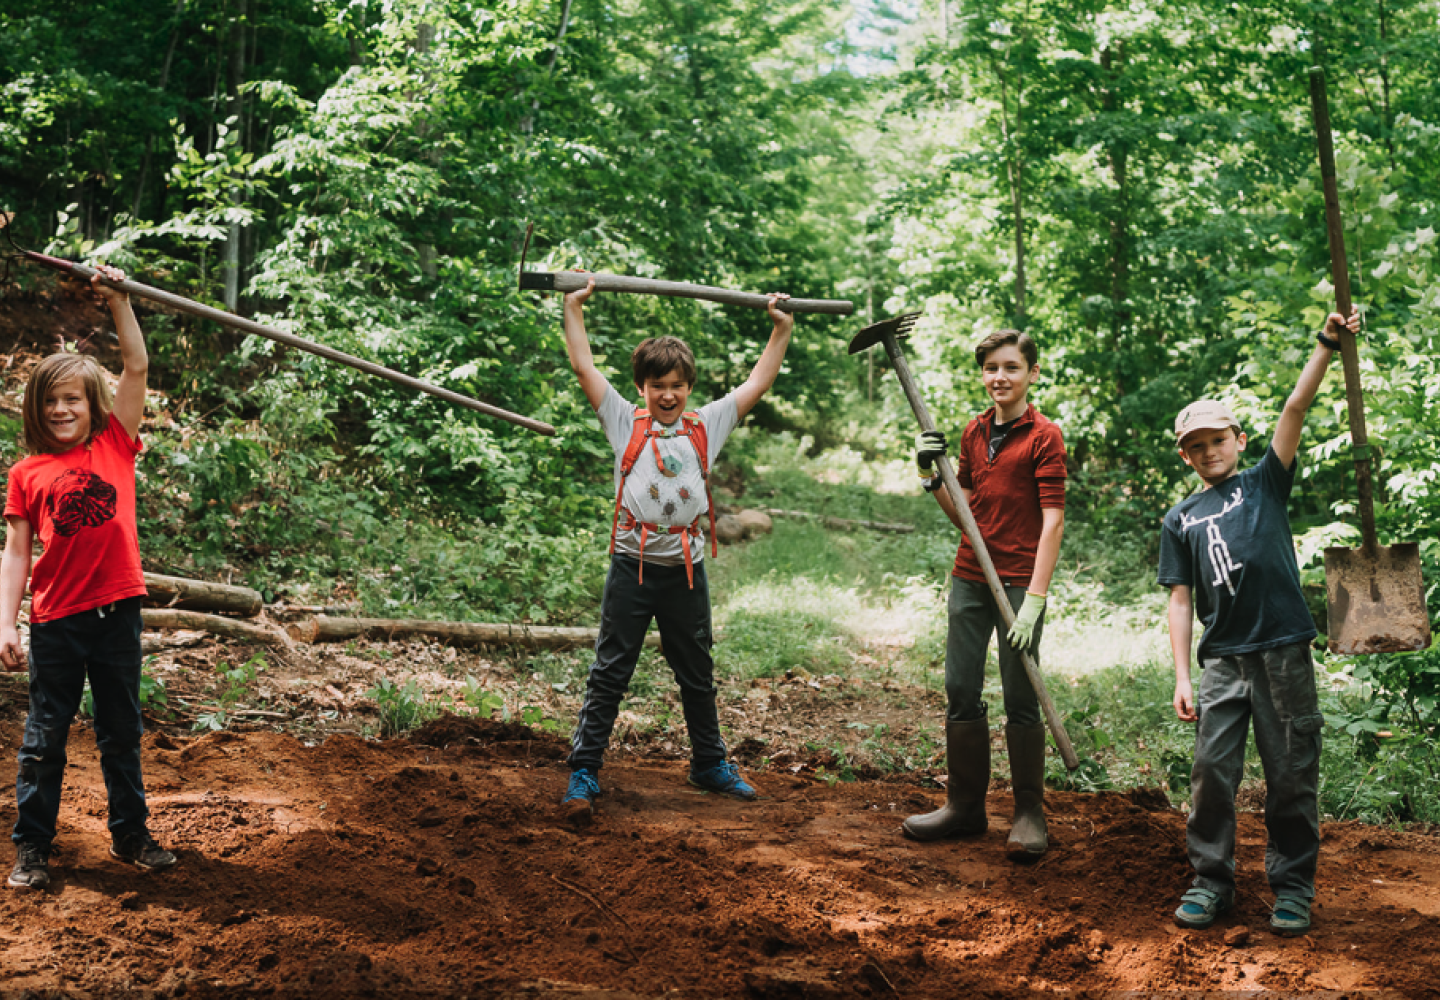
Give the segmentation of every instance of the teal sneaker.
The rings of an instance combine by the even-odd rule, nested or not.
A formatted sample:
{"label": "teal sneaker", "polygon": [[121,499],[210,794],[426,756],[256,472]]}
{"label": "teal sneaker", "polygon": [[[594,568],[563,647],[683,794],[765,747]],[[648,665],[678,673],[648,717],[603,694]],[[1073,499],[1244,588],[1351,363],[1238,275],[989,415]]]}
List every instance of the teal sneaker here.
{"label": "teal sneaker", "polygon": [[565,818],[572,822],[588,822],[593,816],[593,800],[601,794],[597,772],[586,768],[578,768],[572,772],[565,796],[561,802],[561,808]]}
{"label": "teal sneaker", "polygon": [[1294,936],[1304,934],[1311,929],[1311,901],[1301,896],[1287,893],[1278,895],[1270,921],[1271,931],[1282,936]]}
{"label": "teal sneaker", "polygon": [[707,791],[746,801],[754,800],[757,796],[756,790],[742,779],[735,764],[729,761],[725,761],[712,767],[697,771],[692,767],[688,779],[689,784]]}
{"label": "teal sneaker", "polygon": [[1174,913],[1175,923],[1180,926],[1195,929],[1205,929],[1213,925],[1218,916],[1230,910],[1233,905],[1233,894],[1221,894],[1199,886],[1190,888],[1182,897],[1180,906]]}

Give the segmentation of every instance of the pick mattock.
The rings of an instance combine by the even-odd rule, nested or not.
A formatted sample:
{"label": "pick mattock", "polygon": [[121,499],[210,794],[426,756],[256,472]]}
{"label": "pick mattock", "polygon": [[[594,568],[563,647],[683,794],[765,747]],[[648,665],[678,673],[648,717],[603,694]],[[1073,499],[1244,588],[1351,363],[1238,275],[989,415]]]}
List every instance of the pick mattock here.
{"label": "pick mattock", "polygon": [[[882,342],[923,432],[934,431],[936,426],[916,386],[898,342],[901,337],[908,336],[920,313],[904,314],[864,328],[850,341],[849,354],[855,354]],[[941,455],[936,464],[944,484],[959,514],[965,536],[971,543],[1007,630],[1013,622],[1015,615],[948,458]],[[1035,691],[1050,730],[1067,769],[1076,770],[1080,763],[1040,673],[1035,660],[1028,649],[1021,651],[1025,671]],[[998,641],[1008,641],[1002,631]]]}
{"label": "pick mattock", "polygon": [[[215,308],[133,281],[113,281],[101,275],[101,282],[110,287],[167,305],[177,310],[280,343],[385,379],[408,388],[422,391],[457,405],[522,426],[546,436],[554,436],[555,428],[547,423],[514,413],[329,347]],[[99,272],[87,266],[25,249],[16,243],[8,226],[14,214],[0,212],[0,229],[4,229],[11,251],[5,255],[7,263],[17,259],[28,260],[56,271],[88,281]]]}
{"label": "pick mattock", "polygon": [[[584,289],[593,278],[596,290],[694,299],[758,309],[766,309],[770,300],[767,295],[681,282],[618,275],[602,272],[572,271],[549,272],[525,270],[525,262],[534,224],[527,226],[519,272],[519,290],[572,292]],[[847,300],[824,300],[789,298],[777,302],[776,308],[783,312],[849,315],[854,311],[853,303]]]}
{"label": "pick mattock", "polygon": [[[1356,338],[1347,328],[1339,334],[1356,475],[1357,504],[1361,518],[1362,546],[1358,549],[1331,547],[1325,550],[1329,650],[1344,654],[1367,654],[1423,650],[1432,642],[1418,547],[1414,542],[1383,547],[1378,545],[1373,508],[1371,454],[1366,431]],[[1348,318],[1352,305],[1323,68],[1310,69],[1311,99],[1322,177],[1332,276],[1338,312]]]}

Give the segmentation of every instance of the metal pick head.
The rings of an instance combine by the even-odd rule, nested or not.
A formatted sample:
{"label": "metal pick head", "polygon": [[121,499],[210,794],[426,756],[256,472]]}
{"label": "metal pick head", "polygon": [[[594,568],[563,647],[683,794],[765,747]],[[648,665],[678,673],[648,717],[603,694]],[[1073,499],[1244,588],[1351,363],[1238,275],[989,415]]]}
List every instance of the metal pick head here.
{"label": "metal pick head", "polygon": [[868,326],[858,332],[849,344],[848,353],[854,355],[880,342],[888,335],[893,336],[898,339],[908,336],[921,314],[917,311],[896,316]]}

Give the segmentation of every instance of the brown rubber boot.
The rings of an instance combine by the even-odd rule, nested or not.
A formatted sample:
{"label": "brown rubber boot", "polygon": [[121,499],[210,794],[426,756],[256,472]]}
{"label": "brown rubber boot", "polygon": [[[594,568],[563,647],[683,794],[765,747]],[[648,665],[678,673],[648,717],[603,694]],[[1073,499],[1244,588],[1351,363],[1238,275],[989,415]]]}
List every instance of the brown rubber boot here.
{"label": "brown rubber boot", "polygon": [[1029,725],[1007,725],[1006,734],[1015,806],[1012,830],[1007,842],[1007,855],[1015,861],[1032,860],[1044,854],[1048,846],[1048,837],[1043,805],[1045,760],[1045,728],[1043,724]]}
{"label": "brown rubber boot", "polygon": [[984,833],[987,828],[985,798],[990,776],[990,747],[988,721],[982,718],[973,722],[951,723],[946,724],[948,785],[946,802],[940,809],[927,814],[908,817],[902,825],[903,832],[911,838],[922,841],[932,841],[948,837],[971,836]]}

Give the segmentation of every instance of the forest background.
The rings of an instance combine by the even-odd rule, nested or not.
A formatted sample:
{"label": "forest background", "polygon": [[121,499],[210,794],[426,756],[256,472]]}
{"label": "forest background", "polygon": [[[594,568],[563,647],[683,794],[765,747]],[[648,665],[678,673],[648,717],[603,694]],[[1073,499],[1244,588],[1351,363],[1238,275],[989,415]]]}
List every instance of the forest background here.
{"label": "forest background", "polygon": [[[1419,542],[1436,611],[1440,304],[1435,233],[1440,207],[1440,3],[1430,0],[1219,2],[686,0],[187,0],[147,3],[0,0],[0,207],[16,212],[19,236],[63,256],[120,263],[139,279],[273,324],[556,425],[551,439],[182,316],[143,312],[156,393],[142,474],[141,538],[149,568],[249,582],[271,598],[347,600],[375,615],[566,623],[593,621],[606,562],[611,455],[565,365],[557,299],[515,290],[522,231],[536,224],[531,267],[593,269],[856,302],[855,318],[801,317],[782,379],[732,442],[717,478],[731,493],[786,507],[911,521],[923,529],[908,539],[837,539],[814,527],[787,527],[754,553],[720,560],[719,614],[731,627],[726,669],[749,677],[795,669],[856,669],[846,618],[857,602],[913,640],[898,662],[935,687],[944,578],[957,541],[908,471],[913,419],[882,359],[845,353],[861,322],[921,309],[911,360],[940,426],[955,434],[984,404],[970,349],[990,329],[1017,324],[1040,342],[1044,376],[1033,399],[1063,427],[1072,460],[1067,537],[1051,620],[1070,624],[1072,676],[1061,697],[1091,759],[1085,781],[1156,780],[1183,794],[1187,731],[1174,723],[1153,572],[1160,514],[1196,486],[1176,457],[1170,427],[1182,403],[1207,392],[1230,401],[1260,454],[1332,298],[1305,74],[1317,62],[1328,72],[1354,295],[1366,316],[1361,351],[1370,433],[1379,456],[1380,538]],[[1440,821],[1434,781],[1440,653],[1354,659],[1327,656],[1331,815]],[[587,310],[597,355],[623,390],[630,347],[643,335],[678,334],[696,349],[702,401],[738,385],[764,345],[764,315],[685,301],[604,295]],[[1342,382],[1337,365],[1308,419],[1292,514],[1304,576],[1323,630],[1322,549],[1358,538]],[[1149,728],[1168,733],[1171,757],[1123,755]],[[39,295],[53,279],[21,270],[6,294]],[[584,654],[554,669],[583,678]],[[6,417],[7,460],[19,425]]]}

